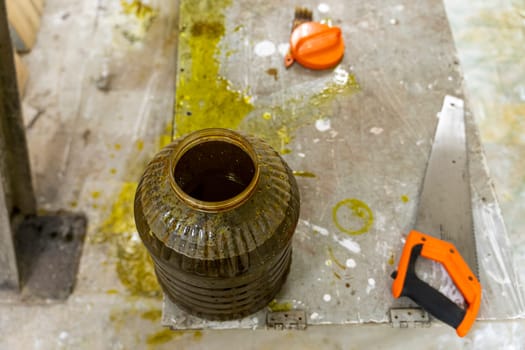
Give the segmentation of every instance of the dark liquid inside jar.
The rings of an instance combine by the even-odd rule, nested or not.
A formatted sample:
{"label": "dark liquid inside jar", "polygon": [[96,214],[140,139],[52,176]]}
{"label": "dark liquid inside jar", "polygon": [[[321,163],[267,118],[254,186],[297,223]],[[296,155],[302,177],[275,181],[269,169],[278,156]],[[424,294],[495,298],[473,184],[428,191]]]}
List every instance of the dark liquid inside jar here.
{"label": "dark liquid inside jar", "polygon": [[211,202],[223,201],[234,197],[242,192],[250,184],[255,172],[255,167],[251,158],[245,151],[233,144],[221,141],[210,141],[196,145],[188,150],[181,158],[175,167],[174,176],[176,182],[185,193],[194,198],[202,201]]}

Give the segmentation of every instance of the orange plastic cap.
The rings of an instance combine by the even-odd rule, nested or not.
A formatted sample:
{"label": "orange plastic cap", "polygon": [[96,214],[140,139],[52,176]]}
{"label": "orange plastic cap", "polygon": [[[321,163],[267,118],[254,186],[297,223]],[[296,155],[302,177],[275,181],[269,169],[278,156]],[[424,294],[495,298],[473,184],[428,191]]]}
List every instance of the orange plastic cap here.
{"label": "orange plastic cap", "polygon": [[286,59],[285,63],[288,68],[295,60],[302,65],[311,69],[318,70],[331,68],[338,64],[344,54],[344,44],[341,29],[337,27],[331,27],[327,25],[316,22],[307,22],[298,26],[292,33],[290,40],[290,52]]}

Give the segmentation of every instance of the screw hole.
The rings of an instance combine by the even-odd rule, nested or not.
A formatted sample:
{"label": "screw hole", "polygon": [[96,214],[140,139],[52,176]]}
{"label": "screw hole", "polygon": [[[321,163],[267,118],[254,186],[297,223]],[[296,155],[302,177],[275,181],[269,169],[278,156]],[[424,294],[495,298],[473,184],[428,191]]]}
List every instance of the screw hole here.
{"label": "screw hole", "polygon": [[455,253],[454,249],[450,249],[450,253],[453,253],[451,254]]}
{"label": "screw hole", "polygon": [[54,231],[50,233],[50,237],[53,239],[57,237],[58,235],[58,233]]}
{"label": "screw hole", "polygon": [[288,314],[283,315],[287,318],[288,316]]}
{"label": "screw hole", "polygon": [[470,276],[467,278],[471,281],[473,281],[474,280],[472,276]]}
{"label": "screw hole", "polygon": [[427,240],[426,237],[422,237],[421,240],[424,242]]}

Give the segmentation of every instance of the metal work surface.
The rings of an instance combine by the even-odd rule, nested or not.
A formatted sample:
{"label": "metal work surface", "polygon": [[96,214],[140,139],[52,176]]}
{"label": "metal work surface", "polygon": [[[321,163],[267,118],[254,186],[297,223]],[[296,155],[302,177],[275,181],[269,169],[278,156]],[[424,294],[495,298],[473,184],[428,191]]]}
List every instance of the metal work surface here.
{"label": "metal work surface", "polygon": [[[314,9],[314,19],[328,18],[343,29],[346,46],[344,59],[336,69],[318,72],[307,70],[297,65],[285,71],[283,60],[295,3],[286,1],[278,5],[252,1],[235,1],[229,6],[218,6],[206,1],[182,1],[180,12],[181,39],[179,43],[177,87],[174,130],[176,136],[203,126],[226,126],[243,130],[265,138],[280,151],[298,175],[309,174],[298,178],[302,200],[300,221],[295,235],[292,269],[287,282],[275,301],[278,307],[306,311],[308,325],[374,322],[389,322],[389,308],[410,305],[407,300],[392,301],[390,275],[401,251],[404,237],[414,225],[416,207],[437,121],[436,116],[446,95],[462,96],[462,80],[448,23],[441,3],[399,2],[357,2],[332,4],[329,14],[320,14],[314,1],[305,1],[303,5]],[[467,111],[467,123],[474,224],[476,228],[483,298],[479,317],[483,319],[513,318],[523,314],[524,307],[521,292],[512,281],[516,280],[501,216],[483,162],[478,135],[471,114]],[[165,299],[163,323],[177,329],[208,328],[253,328],[265,326],[266,310],[244,320],[222,323],[210,322],[187,315]],[[211,65],[218,62],[220,77],[213,90],[228,80],[227,89],[238,95],[221,102],[204,94],[194,97],[188,87],[200,81],[201,92],[216,80],[201,79],[203,54],[216,56],[205,69],[213,73]],[[243,113],[236,122],[227,123],[218,116],[214,119],[208,118],[211,106],[227,113]],[[218,41],[210,41],[211,51],[199,47],[205,35]],[[222,22],[225,29],[220,41],[216,39]],[[428,275],[440,274],[440,267],[435,265]]]}

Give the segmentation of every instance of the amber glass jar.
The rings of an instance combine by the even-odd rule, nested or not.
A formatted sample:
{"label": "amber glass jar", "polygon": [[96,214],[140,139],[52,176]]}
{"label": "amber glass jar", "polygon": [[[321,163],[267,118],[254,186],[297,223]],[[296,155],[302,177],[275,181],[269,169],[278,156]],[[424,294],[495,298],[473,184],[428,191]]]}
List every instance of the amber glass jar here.
{"label": "amber glass jar", "polygon": [[164,293],[181,308],[200,317],[218,320],[224,320],[243,317],[262,308],[272,300],[286,279],[291,262],[291,240],[299,217],[299,193],[293,174],[281,157],[266,143],[255,137],[242,135],[227,129],[204,129],[182,137],[160,151],[148,165],[138,187],[135,199],[135,219],[138,231],[154,262],[156,274]]}

